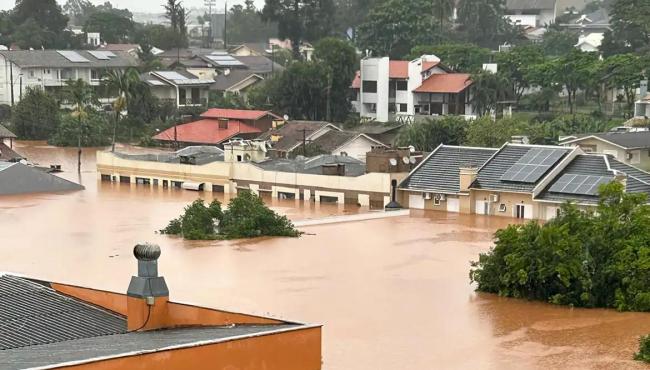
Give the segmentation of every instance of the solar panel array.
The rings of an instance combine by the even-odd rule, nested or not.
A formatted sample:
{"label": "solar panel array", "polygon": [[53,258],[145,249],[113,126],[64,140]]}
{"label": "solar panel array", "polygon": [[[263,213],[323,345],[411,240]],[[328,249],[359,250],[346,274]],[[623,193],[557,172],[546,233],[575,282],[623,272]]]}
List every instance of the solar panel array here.
{"label": "solar panel array", "polygon": [[609,183],[615,178],[612,176],[598,176],[586,175],[564,174],[553,184],[549,190],[550,192],[561,193],[587,195],[596,195],[600,185]]}
{"label": "solar panel array", "polygon": [[176,81],[183,80],[187,80],[188,78],[183,75],[179,74],[178,72],[168,71],[161,71],[156,73],[165,79]]}
{"label": "solar panel array", "polygon": [[90,62],[89,60],[78,53],[74,51],[70,51],[64,50],[62,51],[57,51],[59,54],[71,62],[76,63],[81,63]]}
{"label": "solar panel array", "polygon": [[504,173],[500,179],[504,181],[508,181],[528,183],[536,183],[551,167],[555,165],[564,154],[565,150],[558,149],[536,148],[532,148]]}
{"label": "solar panel array", "polygon": [[110,58],[115,57],[116,57],[116,55],[110,51],[102,51],[96,50],[94,51],[89,51],[87,52],[96,58],[96,59],[101,60],[110,60]]}
{"label": "solar panel array", "polygon": [[213,62],[221,66],[241,66],[245,65],[242,62],[227,54],[210,54],[205,56],[207,58]]}

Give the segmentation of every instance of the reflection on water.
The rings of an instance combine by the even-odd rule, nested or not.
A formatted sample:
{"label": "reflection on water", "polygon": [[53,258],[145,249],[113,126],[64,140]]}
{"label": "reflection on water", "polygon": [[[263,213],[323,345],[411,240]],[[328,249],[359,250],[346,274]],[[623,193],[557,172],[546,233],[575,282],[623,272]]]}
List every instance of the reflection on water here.
{"label": "reflection on water", "polygon": [[[50,194],[0,198],[0,269],[37,277],[124,292],[136,267],[131,254],[132,246],[141,240],[159,243],[163,250],[159,269],[168,281],[172,299],[324,325],[324,369],[533,369],[548,368],[599,369],[644,368],[631,360],[638,336],[650,332],[650,318],[647,314],[565,308],[474,293],[468,279],[469,261],[490,247],[492,231],[506,225],[507,220],[439,213],[419,213],[406,217],[305,227],[307,235],[299,239],[268,238],[240,241],[190,242],[154,233],[199,195],[210,199],[211,195],[171,189],[154,189],[126,184],[97,183],[92,150],[85,150],[82,179],[87,191],[61,195]],[[62,164],[67,171],[62,176],[75,180],[76,150],[61,150],[41,144],[23,143],[17,148],[36,162]],[[305,205],[291,201],[274,201],[271,206],[295,219],[365,211],[354,207],[346,210],[332,205]]]}

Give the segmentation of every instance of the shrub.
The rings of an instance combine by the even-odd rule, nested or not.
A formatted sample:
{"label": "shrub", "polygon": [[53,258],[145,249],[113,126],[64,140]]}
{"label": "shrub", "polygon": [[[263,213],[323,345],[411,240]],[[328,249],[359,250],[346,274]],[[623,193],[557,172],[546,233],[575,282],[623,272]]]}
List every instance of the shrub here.
{"label": "shrub", "polygon": [[583,212],[571,204],[563,204],[559,217],[543,225],[533,222],[522,225],[511,225],[495,233],[495,246],[487,253],[481,254],[478,261],[472,263],[470,279],[478,284],[478,290],[516,298],[523,298],[584,307],[606,307],[621,310],[650,311],[650,228],[650,206],[646,205],[646,195],[624,193],[622,185],[616,182],[601,187],[600,200],[596,212]]}
{"label": "shrub", "polygon": [[635,353],[634,358],[636,360],[645,362],[650,363],[650,335],[646,335],[639,338],[639,352]]}
{"label": "shrub", "polygon": [[60,146],[77,146],[79,133],[79,126],[81,123],[81,145],[85,147],[102,146],[110,144],[111,131],[110,126],[105,115],[101,113],[92,111],[80,123],[78,119],[69,114],[63,116],[63,118],[55,133],[48,141],[51,145]]}
{"label": "shrub", "polygon": [[183,215],[176,219],[171,220],[165,229],[160,230],[161,234],[180,235],[189,240],[202,240],[248,238],[263,236],[274,236],[297,237],[301,234],[285,216],[278,215],[264,204],[261,198],[247,191],[243,191],[230,201],[228,209],[223,212],[220,201],[215,200],[207,207],[202,199],[196,200],[185,208]]}

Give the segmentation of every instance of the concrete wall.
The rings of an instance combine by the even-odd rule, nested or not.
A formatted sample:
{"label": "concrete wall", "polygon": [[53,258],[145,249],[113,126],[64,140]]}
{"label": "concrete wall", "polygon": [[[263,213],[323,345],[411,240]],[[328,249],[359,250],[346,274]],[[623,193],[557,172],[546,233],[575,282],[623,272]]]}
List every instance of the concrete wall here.
{"label": "concrete wall", "polygon": [[[624,163],[649,171],[650,169],[650,152],[648,149],[634,150],[627,151],[617,146],[595,139],[586,139],[570,144],[572,146],[579,146],[584,151],[588,153],[590,152],[604,154],[614,155],[617,160]],[[632,156],[631,160],[627,158],[629,152]]]}
{"label": "concrete wall", "polygon": [[[372,117],[381,122],[387,122],[389,118],[388,112],[389,94],[389,57],[381,58],[366,58],[361,61],[361,74],[360,105],[361,111],[360,113],[362,117]],[[377,93],[372,93],[365,92],[363,88],[363,81],[377,81]],[[371,113],[366,105],[372,103],[376,104],[376,113]]]}

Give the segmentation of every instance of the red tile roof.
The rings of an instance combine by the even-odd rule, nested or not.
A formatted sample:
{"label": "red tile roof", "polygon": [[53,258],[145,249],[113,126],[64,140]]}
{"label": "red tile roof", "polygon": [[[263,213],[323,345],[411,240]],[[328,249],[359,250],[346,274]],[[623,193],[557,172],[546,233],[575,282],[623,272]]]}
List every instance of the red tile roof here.
{"label": "red tile roof", "polygon": [[414,92],[433,93],[459,93],[468,87],[473,83],[470,79],[471,75],[463,73],[450,73],[448,74],[434,74],[424,81],[421,86],[414,90]]}
{"label": "red tile roof", "polygon": [[396,79],[407,79],[409,76],[408,72],[408,68],[409,62],[407,61],[402,61],[396,60],[394,61],[389,61],[389,77]]}
{"label": "red tile roof", "polygon": [[[239,134],[257,133],[261,133],[261,130],[250,126],[242,122],[234,120],[229,120],[227,129],[223,129],[219,127],[219,121],[215,119],[205,119],[176,126],[177,138],[178,142],[208,144],[219,144]],[[174,126],[154,136],[154,139],[164,141],[175,141],[174,134]]]}
{"label": "red tile roof", "polygon": [[361,87],[361,76],[360,71],[357,71],[351,85],[352,90],[353,89],[360,89]]}
{"label": "red tile roof", "polygon": [[423,62],[422,65],[422,72],[425,72],[432,68],[436,67],[436,66],[441,63],[438,61],[436,62]]}
{"label": "red tile roof", "polygon": [[282,118],[269,111],[251,110],[225,109],[216,108],[212,108],[205,112],[200,116],[203,118],[226,118],[236,120],[258,120],[263,118],[268,115],[275,119],[282,119]]}

